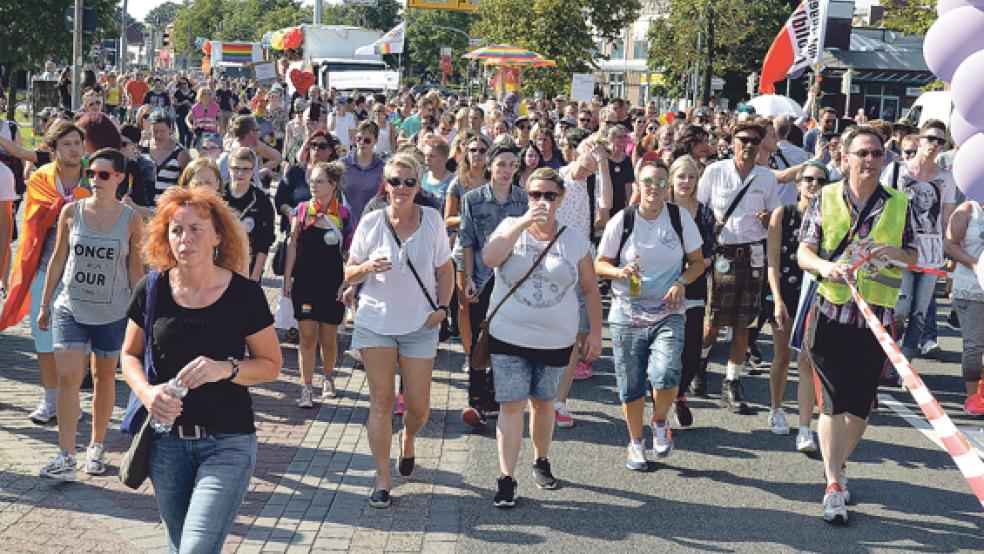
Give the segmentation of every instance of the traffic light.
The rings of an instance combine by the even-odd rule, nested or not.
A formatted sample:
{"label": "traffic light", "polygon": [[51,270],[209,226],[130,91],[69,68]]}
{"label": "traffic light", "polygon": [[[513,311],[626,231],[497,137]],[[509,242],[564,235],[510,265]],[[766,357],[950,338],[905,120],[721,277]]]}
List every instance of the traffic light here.
{"label": "traffic light", "polygon": [[[97,25],[97,13],[95,7],[91,6],[83,6],[83,34],[91,34],[95,32]],[[68,6],[64,13],[65,27],[68,32],[74,32],[74,6]]]}
{"label": "traffic light", "polygon": [[166,47],[170,45],[170,34],[169,30],[165,29],[162,36],[162,47]]}
{"label": "traffic light", "polygon": [[747,85],[746,91],[750,97],[756,96],[758,83],[758,75],[755,73],[749,73],[746,83]]}

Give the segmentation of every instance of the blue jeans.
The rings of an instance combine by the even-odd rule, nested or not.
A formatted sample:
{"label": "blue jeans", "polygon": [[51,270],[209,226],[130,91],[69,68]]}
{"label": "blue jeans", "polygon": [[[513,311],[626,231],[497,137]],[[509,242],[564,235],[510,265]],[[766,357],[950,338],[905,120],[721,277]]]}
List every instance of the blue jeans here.
{"label": "blue jeans", "polygon": [[926,323],[919,344],[921,349],[928,341],[938,341],[937,315],[938,309],[935,294],[933,294],[927,311]]}
{"label": "blue jeans", "polygon": [[624,403],[631,403],[646,395],[647,379],[654,389],[663,390],[679,387],[682,365],[681,358],[684,341],[685,321],[683,315],[675,314],[667,317],[654,325],[646,327],[633,327],[616,324],[610,324],[615,371],[620,401]]}
{"label": "blue jeans", "polygon": [[930,304],[935,290],[936,276],[918,272],[904,271],[900,293],[896,306],[895,318],[897,322],[904,324],[905,330],[902,346],[902,352],[910,360],[919,354],[919,344],[925,328]]}
{"label": "blue jeans", "polygon": [[149,476],[154,488],[157,504],[166,529],[169,553],[214,553],[220,551],[244,500],[256,461],[257,443],[255,434],[219,434],[209,435],[199,440],[186,440],[174,435],[155,433],[150,450]]}

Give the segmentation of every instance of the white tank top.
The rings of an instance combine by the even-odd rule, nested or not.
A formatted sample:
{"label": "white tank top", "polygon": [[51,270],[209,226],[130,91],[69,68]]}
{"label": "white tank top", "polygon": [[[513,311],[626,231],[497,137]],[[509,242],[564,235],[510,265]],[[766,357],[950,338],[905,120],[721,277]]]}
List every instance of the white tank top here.
{"label": "white tank top", "polygon": [[[974,272],[963,263],[957,263],[953,276],[953,283],[952,292],[954,298],[984,302],[984,292]],[[961,246],[972,258],[979,259],[984,248],[984,211],[978,202],[972,202],[972,213]]]}

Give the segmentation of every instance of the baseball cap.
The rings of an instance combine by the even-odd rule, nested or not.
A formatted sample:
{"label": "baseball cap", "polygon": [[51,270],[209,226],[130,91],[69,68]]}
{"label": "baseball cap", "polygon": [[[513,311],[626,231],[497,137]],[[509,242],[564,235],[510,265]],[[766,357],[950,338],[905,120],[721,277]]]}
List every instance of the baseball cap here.
{"label": "baseball cap", "polygon": [[504,98],[503,102],[508,103],[512,102],[513,103],[518,102],[519,98],[517,94],[513,92],[507,94]]}

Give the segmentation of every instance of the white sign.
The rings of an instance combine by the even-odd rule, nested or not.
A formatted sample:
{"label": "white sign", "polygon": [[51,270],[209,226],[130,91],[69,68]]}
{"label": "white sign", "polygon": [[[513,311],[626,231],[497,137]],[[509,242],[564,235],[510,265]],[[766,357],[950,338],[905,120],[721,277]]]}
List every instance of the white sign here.
{"label": "white sign", "polygon": [[594,94],[594,90],[596,79],[593,74],[577,73],[572,74],[571,93],[571,100],[590,102]]}
{"label": "white sign", "polygon": [[327,86],[333,87],[339,90],[395,90],[399,88],[399,72],[395,71],[337,71],[327,73]]}
{"label": "white sign", "polygon": [[253,68],[254,70],[254,78],[259,81],[276,80],[276,68],[274,62],[267,62],[263,63],[254,64]]}
{"label": "white sign", "polygon": [[722,90],[725,85],[725,80],[721,78],[712,78],[711,81],[711,86],[712,90]]}
{"label": "white sign", "polygon": [[469,38],[468,41],[468,45],[471,46],[480,46],[484,41],[484,39],[478,38]]}
{"label": "white sign", "polygon": [[922,93],[922,89],[919,87],[906,87],[905,92],[905,96],[912,97],[919,97]]}

